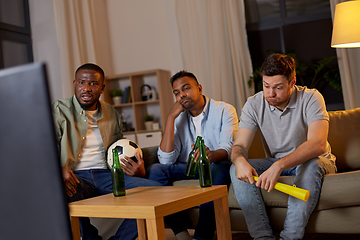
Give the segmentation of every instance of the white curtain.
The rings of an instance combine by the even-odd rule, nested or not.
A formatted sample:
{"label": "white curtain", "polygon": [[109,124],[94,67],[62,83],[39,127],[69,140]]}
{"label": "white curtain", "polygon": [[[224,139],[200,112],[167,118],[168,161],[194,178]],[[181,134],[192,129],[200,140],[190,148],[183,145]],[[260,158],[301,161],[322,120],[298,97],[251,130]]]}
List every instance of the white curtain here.
{"label": "white curtain", "polygon": [[216,100],[221,100],[232,104],[237,110],[239,116],[242,108],[248,97],[254,94],[254,86],[249,87],[247,82],[252,73],[252,65],[247,40],[244,4],[242,0],[177,0],[175,7],[180,36],[180,45],[184,69],[194,73],[203,87],[203,93],[208,96]]}
{"label": "white curtain", "polygon": [[110,44],[107,18],[106,1],[90,0],[53,0],[55,16],[56,30],[60,51],[60,59],[62,78],[63,97],[70,97],[73,93],[73,83],[75,70],[81,65],[88,62],[97,64],[102,67],[107,75],[112,74],[112,70]]}
{"label": "white curtain", "polygon": [[[350,109],[360,107],[360,63],[360,48],[336,48],[340,73],[343,93],[345,109]],[[331,5],[332,17],[334,16],[335,8],[336,4],[341,2],[345,2],[345,0],[330,0]]]}

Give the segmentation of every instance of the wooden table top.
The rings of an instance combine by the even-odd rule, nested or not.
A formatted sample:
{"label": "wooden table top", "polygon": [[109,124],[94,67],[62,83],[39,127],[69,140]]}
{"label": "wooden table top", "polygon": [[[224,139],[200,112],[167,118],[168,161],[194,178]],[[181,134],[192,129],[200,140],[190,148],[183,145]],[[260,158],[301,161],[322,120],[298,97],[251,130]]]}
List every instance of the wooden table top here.
{"label": "wooden table top", "polygon": [[199,186],[173,186],[151,187],[142,187],[126,190],[126,196],[119,197],[115,197],[111,194],[104,195],[75,202],[69,203],[70,216],[83,217],[87,216],[90,217],[117,218],[127,218],[146,219],[163,217],[201,204],[207,202],[222,198],[227,196],[227,185],[217,185],[209,187],[203,188]]}

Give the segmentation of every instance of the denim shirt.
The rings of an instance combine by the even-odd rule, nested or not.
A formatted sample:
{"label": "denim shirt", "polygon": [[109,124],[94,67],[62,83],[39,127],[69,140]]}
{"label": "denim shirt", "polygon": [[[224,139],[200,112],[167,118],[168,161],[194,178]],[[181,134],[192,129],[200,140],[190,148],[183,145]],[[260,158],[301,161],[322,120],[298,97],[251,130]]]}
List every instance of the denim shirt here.
{"label": "denim shirt", "polygon": [[[238,117],[235,108],[230,104],[205,97],[206,103],[203,110],[204,118],[202,119],[201,126],[202,137],[204,140],[204,144],[212,151],[220,149],[226,150],[228,154],[228,162],[230,159],[230,153],[232,145],[237,133],[238,127]],[[188,155],[191,150],[191,145],[195,143],[196,138],[195,127],[192,121],[190,113],[186,110],[179,115],[175,120],[174,145],[174,151],[167,153],[158,148],[158,156],[160,164],[173,164],[177,162],[181,162],[183,163],[187,162]]]}
{"label": "denim shirt", "polygon": [[[88,118],[86,117],[85,110],[83,110],[75,96],[69,97],[71,98],[57,100],[52,104],[55,123],[55,128],[57,141],[59,149],[62,166],[71,169],[75,165],[85,143],[87,129],[88,127]],[[122,128],[120,115],[118,113],[112,106],[105,102],[99,101],[100,103],[98,108],[99,114],[97,124],[100,131],[105,150],[114,142],[122,137]]]}

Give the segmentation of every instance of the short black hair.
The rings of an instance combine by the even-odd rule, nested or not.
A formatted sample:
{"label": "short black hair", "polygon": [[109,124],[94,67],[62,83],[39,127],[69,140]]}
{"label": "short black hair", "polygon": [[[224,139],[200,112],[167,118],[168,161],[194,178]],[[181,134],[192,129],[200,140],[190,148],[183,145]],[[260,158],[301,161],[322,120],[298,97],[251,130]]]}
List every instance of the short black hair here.
{"label": "short black hair", "polygon": [[91,63],[87,63],[85,64],[84,64],[77,69],[75,73],[75,79],[76,77],[76,73],[77,75],[78,71],[83,70],[92,70],[97,72],[101,75],[103,82],[105,78],[105,75],[103,69],[99,66],[95,64]]}
{"label": "short black hair", "polygon": [[197,83],[198,85],[199,83],[196,77],[193,73],[183,70],[182,70],[178,72],[170,78],[170,82],[173,87],[173,83],[178,79],[184,77],[190,77],[194,79]]}
{"label": "short black hair", "polygon": [[295,78],[296,74],[295,67],[296,67],[295,60],[290,56],[283,54],[277,53],[273,53],[267,57],[261,67],[261,76],[269,76],[282,75],[286,77],[289,82]]}

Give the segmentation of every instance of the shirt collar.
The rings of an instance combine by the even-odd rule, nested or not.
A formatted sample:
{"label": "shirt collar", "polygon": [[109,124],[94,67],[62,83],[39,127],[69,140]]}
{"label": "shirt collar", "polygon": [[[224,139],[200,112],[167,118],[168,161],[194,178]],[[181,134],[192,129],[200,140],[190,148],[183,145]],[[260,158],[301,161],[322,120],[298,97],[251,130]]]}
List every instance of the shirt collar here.
{"label": "shirt collar", "polygon": [[[209,111],[209,106],[208,108],[209,102],[209,98],[203,95],[201,96],[203,96],[205,101],[205,105],[202,111],[202,114],[204,114],[204,117],[208,115]],[[192,116],[188,110],[187,109],[187,114],[190,120],[192,117]]]}
{"label": "shirt collar", "polygon": [[[292,93],[290,97],[290,99],[287,105],[284,109],[283,112],[287,111],[285,110],[289,108],[294,108],[296,107],[296,103],[297,89],[295,85],[293,88],[293,89]],[[270,106],[270,109],[271,111],[280,110],[274,106],[271,105],[265,100],[268,105]]]}

